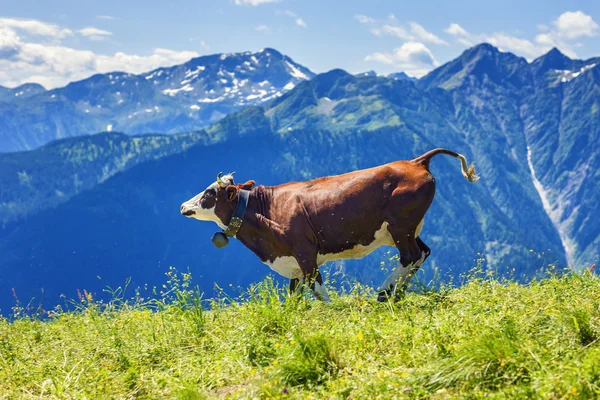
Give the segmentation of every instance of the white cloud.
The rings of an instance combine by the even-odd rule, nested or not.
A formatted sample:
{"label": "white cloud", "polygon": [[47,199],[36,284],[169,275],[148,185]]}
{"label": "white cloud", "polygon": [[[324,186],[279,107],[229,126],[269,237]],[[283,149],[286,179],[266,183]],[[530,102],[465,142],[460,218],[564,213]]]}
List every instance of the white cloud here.
{"label": "white cloud", "polygon": [[458,24],[453,23],[444,31],[455,37],[457,41],[467,47],[470,47],[478,43],[487,42],[497,47],[503,51],[509,51],[524,56],[530,60],[548,51],[551,48],[545,45],[540,46],[527,39],[517,37],[501,32],[497,32],[490,34],[474,34],[469,32]]}
{"label": "white cloud", "polygon": [[16,29],[30,35],[43,36],[49,37],[57,39],[61,39],[72,35],[72,31],[69,29],[62,28],[55,24],[47,23],[42,21],[30,19],[0,18],[0,28]]}
{"label": "white cloud", "polygon": [[183,63],[199,54],[193,51],[177,51],[166,49],[154,49],[149,55],[139,55],[120,52],[110,55],[97,54],[91,51],[75,49],[59,44],[41,42],[25,37],[20,37],[15,30],[21,30],[38,36],[42,36],[42,40],[47,37],[58,37],[66,30],[48,23],[19,25],[12,24],[10,28],[5,24],[0,27],[0,85],[14,86],[27,82],[34,82],[39,83],[48,88],[63,86],[72,81],[82,79],[96,73],[102,73],[114,71],[123,71],[133,73],[139,73],[159,67]]}
{"label": "white cloud", "polygon": [[380,36],[385,35],[395,36],[401,39],[410,40],[411,36],[406,29],[400,26],[384,25],[380,27],[376,27],[371,29],[371,33],[376,36]]}
{"label": "white cloud", "polygon": [[422,41],[429,43],[440,45],[448,45],[448,43],[441,39],[439,37],[423,28],[422,26],[415,22],[410,22],[411,31],[416,37]]}
{"label": "white cloud", "polygon": [[257,6],[263,4],[271,3],[275,3],[279,1],[280,0],[235,0],[235,4],[238,5],[246,5]]}
{"label": "white cloud", "polygon": [[548,50],[535,45],[529,40],[508,35],[501,33],[495,33],[488,37],[486,41],[502,50],[507,50],[519,54],[524,55],[530,59],[540,55]]}
{"label": "white cloud", "polygon": [[544,24],[539,24],[536,26],[538,31],[542,32],[546,32],[550,30],[550,27],[548,25]]}
{"label": "white cloud", "polygon": [[18,54],[20,45],[20,39],[16,33],[16,32],[8,28],[0,27],[0,59],[8,59],[13,57]]}
{"label": "white cloud", "polygon": [[568,39],[575,39],[584,36],[592,37],[600,34],[598,25],[592,18],[592,17],[580,11],[569,11],[562,14],[554,21],[555,31],[558,36]]}
{"label": "white cloud", "polygon": [[256,31],[261,32],[266,34],[271,33],[271,31],[269,27],[266,25],[262,24],[255,27],[255,29]]}
{"label": "white cloud", "polygon": [[202,49],[207,50],[211,49],[210,48],[210,47],[207,43],[206,41],[202,40],[200,40],[199,43]]}
{"label": "white cloud", "polygon": [[398,37],[403,40],[424,42],[439,45],[448,45],[448,43],[429,31],[419,24],[415,22],[409,22],[407,26],[395,23],[396,18],[392,13],[388,17],[388,22],[380,21],[377,20],[365,15],[356,15],[355,18],[359,23],[372,25],[370,32],[376,36],[383,36],[385,35]]}
{"label": "white cloud", "polygon": [[557,47],[568,56],[573,58],[578,57],[574,49],[583,46],[580,42],[573,43],[574,40],[586,37],[592,37],[600,35],[600,26],[589,16],[580,11],[567,11],[560,15],[550,26],[545,24],[537,24],[537,30],[543,33],[537,34],[533,40],[518,37],[501,32],[492,33],[472,34],[456,23],[452,23],[445,31],[456,38],[458,42],[466,46],[470,46],[482,42],[488,42],[502,50],[509,51],[522,55],[531,60],[547,52],[553,47]]}
{"label": "white cloud", "polygon": [[88,27],[78,30],[78,32],[83,36],[89,38],[89,39],[98,41],[106,39],[108,37],[113,35],[113,33],[105,30],[93,27]]}
{"label": "white cloud", "polygon": [[276,9],[275,14],[280,15],[284,15],[290,17],[294,19],[296,25],[301,27],[306,28],[308,27],[304,20],[301,18],[295,13],[289,10],[277,10]]}
{"label": "white cloud", "polygon": [[365,15],[362,15],[358,14],[360,15],[355,15],[354,17],[359,23],[364,24],[371,24],[376,22],[376,20],[375,19]]}
{"label": "white cloud", "polygon": [[108,15],[98,15],[97,17],[96,15],[96,19],[101,20],[115,20],[115,17]]}
{"label": "white cloud", "polygon": [[113,36],[112,32],[111,32],[93,27],[85,27],[87,28],[80,29],[78,32],[84,36],[88,37],[89,36]]}
{"label": "white cloud", "polygon": [[469,36],[469,33],[458,24],[454,23],[453,23],[444,31],[452,35],[457,36]]}
{"label": "white cloud", "polygon": [[418,77],[422,76],[435,67],[439,65],[439,63],[425,44],[417,42],[406,42],[400,47],[395,49],[390,53],[386,53],[376,52],[366,56],[364,61],[373,61],[393,66],[405,72],[409,75]]}

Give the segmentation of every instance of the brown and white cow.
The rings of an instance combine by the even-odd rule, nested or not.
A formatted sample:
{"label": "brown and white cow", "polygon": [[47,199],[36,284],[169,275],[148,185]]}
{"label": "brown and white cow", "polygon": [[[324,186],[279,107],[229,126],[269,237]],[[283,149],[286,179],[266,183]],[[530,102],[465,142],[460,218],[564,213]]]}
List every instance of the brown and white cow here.
{"label": "brown and white cow", "polygon": [[373,168],[320,178],[305,182],[295,182],[274,186],[255,186],[254,181],[234,185],[233,174],[218,177],[216,181],[196,196],[182,204],[180,212],[188,217],[217,223],[228,237],[234,236],[259,257],[261,261],[280,274],[290,279],[290,290],[295,292],[305,281],[309,284],[315,296],[325,301],[329,300],[318,268],[328,261],[342,259],[359,259],[382,246],[396,246],[400,253],[400,264],[379,288],[378,300],[383,301],[396,293],[397,288],[404,290],[416,271],[430,254],[430,250],[419,237],[423,224],[425,214],[434,198],[436,181],[428,169],[431,158],[439,154],[446,154],[460,159],[463,174],[468,181],[474,182],[478,179],[472,163],[468,168],[465,156],[445,149],[435,149],[409,161],[397,161]]}

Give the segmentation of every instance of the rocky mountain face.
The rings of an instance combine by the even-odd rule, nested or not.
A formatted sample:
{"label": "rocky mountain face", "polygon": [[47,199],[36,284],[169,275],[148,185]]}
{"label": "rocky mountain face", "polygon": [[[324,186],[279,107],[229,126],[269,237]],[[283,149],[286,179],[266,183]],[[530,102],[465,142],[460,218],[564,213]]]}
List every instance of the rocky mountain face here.
{"label": "rocky mountain face", "polygon": [[[428,91],[440,88],[450,94],[459,125],[469,136],[475,156],[486,178],[485,182],[499,206],[514,219],[520,218],[527,203],[541,197],[543,210],[549,217],[560,236],[569,262],[573,265],[584,265],[597,261],[600,254],[600,227],[592,222],[600,210],[596,199],[600,192],[600,186],[594,183],[598,175],[600,132],[600,59],[572,60],[555,49],[531,63],[510,53],[502,53],[492,46],[483,44],[468,50],[459,58],[439,68],[420,80],[418,85]],[[530,180],[533,184],[526,193],[514,193],[519,181]]]}
{"label": "rocky mountain face", "polygon": [[103,131],[117,131],[129,134],[140,134],[157,132],[169,134],[200,129],[245,106],[260,104],[278,97],[302,81],[312,78],[314,73],[273,49],[267,49],[256,52],[219,54],[195,58],[184,64],[155,70],[147,73],[137,75],[120,72],[95,75],[87,79],[72,83],[63,88],[46,91],[38,85],[24,85],[15,89],[0,89],[0,152],[34,149],[52,140]]}
{"label": "rocky mountain face", "polygon": [[[426,217],[422,238],[434,250],[424,269],[429,273],[437,266],[441,279],[459,281],[459,274],[470,269],[479,258],[494,273],[508,273],[519,278],[532,277],[549,264],[582,268],[599,259],[598,211],[599,128],[600,76],[596,60],[570,60],[555,50],[532,62],[487,45],[478,45],[418,81],[372,76],[353,76],[340,69],[321,74],[262,104],[245,107],[180,142],[148,141],[146,148],[157,148],[137,161],[106,179],[98,179],[100,166],[124,158],[132,150],[115,145],[102,145],[104,161],[80,164],[90,166],[90,189],[70,192],[72,197],[5,224],[0,234],[0,287],[13,287],[21,299],[39,298],[41,286],[50,305],[61,293],[74,298],[76,288],[100,292],[106,285],[119,286],[131,275],[135,284],[159,284],[168,265],[190,269],[209,296],[214,282],[223,287],[247,284],[262,277],[269,269],[235,240],[226,249],[216,250],[209,240],[217,225],[185,219],[179,215],[179,205],[214,181],[217,172],[236,170],[240,181],[251,179],[266,185],[330,175],[414,157],[434,147],[446,147],[464,154],[476,163],[482,179],[474,185],[463,180],[457,160],[443,156],[434,158],[431,169],[437,183],[437,195]],[[384,250],[366,259],[335,266],[368,283],[378,284],[383,277],[379,266]],[[35,152],[25,152],[12,161],[13,199],[23,198],[21,178],[32,183],[38,174],[51,183],[51,174],[29,173],[27,157],[40,158]],[[78,147],[78,140],[105,142],[104,134],[66,142],[80,161],[90,157],[85,150],[96,148],[88,143]],[[0,306],[4,311],[13,299],[10,290],[0,292]],[[59,178],[70,183],[74,168],[71,164]],[[129,143],[129,138],[120,136],[114,143]],[[52,184],[37,191],[48,194]]]}

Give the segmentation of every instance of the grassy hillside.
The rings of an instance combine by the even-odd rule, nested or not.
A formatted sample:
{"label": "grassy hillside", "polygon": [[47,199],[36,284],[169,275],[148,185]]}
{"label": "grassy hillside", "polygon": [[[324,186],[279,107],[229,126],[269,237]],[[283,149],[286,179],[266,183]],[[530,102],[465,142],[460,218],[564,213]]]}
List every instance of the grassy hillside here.
{"label": "grassy hillside", "polygon": [[100,305],[83,292],[74,312],[56,311],[45,321],[21,316],[14,321],[0,320],[0,398],[170,398],[189,399],[222,397],[235,398],[490,398],[594,398],[600,395],[600,278],[589,273],[569,274],[523,285],[482,276],[471,277],[464,286],[412,292],[396,304],[376,303],[370,289],[355,285],[349,292],[334,294],[332,305],[306,299],[283,298],[283,291],[268,280],[250,289],[239,301],[222,297],[201,308],[198,294],[189,287],[189,276],[173,273],[154,301],[143,300],[139,291],[130,302],[119,300],[120,290],[112,303]]}

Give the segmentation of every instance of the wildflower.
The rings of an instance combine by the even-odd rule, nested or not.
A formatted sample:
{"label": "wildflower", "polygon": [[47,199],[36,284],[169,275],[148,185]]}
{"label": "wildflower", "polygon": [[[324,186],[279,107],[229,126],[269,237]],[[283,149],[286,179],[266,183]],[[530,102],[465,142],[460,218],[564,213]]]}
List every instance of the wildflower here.
{"label": "wildflower", "polygon": [[278,364],[278,360],[276,359],[275,360],[274,359],[272,363],[274,364],[272,365],[277,365]]}
{"label": "wildflower", "polygon": [[363,335],[360,331],[357,335],[357,339],[360,340],[362,340],[364,336]]}

